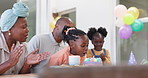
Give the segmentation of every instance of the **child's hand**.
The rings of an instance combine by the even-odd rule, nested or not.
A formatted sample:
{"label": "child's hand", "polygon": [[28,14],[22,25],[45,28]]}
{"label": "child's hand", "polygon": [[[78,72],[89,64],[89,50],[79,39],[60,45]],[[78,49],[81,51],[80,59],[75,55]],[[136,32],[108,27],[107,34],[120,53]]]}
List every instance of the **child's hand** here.
{"label": "child's hand", "polygon": [[105,59],[106,61],[105,56],[102,52],[102,54],[100,54],[100,57],[104,63]]}

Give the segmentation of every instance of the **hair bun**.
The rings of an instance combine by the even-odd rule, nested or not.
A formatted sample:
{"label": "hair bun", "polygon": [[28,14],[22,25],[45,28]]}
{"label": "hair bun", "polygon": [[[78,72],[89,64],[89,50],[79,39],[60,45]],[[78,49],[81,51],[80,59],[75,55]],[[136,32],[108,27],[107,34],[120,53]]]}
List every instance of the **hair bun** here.
{"label": "hair bun", "polygon": [[27,5],[21,2],[18,2],[14,4],[12,9],[14,14],[20,17],[25,17],[29,16],[29,9]]}

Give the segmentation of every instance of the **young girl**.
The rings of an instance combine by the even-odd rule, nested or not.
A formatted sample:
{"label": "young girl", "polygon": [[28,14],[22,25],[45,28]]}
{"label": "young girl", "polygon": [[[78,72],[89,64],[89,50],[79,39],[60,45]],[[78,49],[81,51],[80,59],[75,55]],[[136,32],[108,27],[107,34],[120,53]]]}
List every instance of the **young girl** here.
{"label": "young girl", "polygon": [[80,63],[82,64],[85,58],[86,57],[84,57],[87,52],[88,48],[89,40],[85,32],[81,30],[73,28],[71,28],[67,26],[65,26],[63,30],[64,40],[65,41],[67,42],[69,46],[65,48],[62,50],[61,50],[55,54],[51,56],[49,62],[49,66],[61,65],[64,64],[68,65],[69,63],[69,56],[74,55],[79,55],[80,57]]}
{"label": "young girl", "polygon": [[95,29],[97,28],[90,28],[87,34],[88,37],[91,41],[94,46],[94,48],[93,49],[89,49],[87,52],[87,58],[93,58],[91,57],[97,58],[101,58],[104,64],[111,64],[110,55],[109,56],[109,51],[105,49],[102,49],[104,43],[104,39],[107,35],[107,32],[105,28],[99,27],[101,28]]}

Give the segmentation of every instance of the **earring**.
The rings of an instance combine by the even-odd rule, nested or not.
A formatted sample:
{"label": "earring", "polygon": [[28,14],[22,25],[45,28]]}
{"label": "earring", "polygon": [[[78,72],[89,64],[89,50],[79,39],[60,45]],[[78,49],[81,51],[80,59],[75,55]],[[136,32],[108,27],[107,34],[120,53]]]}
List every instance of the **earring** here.
{"label": "earring", "polygon": [[10,36],[11,34],[9,31],[8,35]]}

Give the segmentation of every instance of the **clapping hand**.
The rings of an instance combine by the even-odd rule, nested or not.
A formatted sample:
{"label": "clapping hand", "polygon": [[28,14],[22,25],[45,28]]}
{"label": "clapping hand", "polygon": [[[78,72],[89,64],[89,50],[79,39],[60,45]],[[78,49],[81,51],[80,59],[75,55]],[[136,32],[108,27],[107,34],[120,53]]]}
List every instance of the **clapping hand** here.
{"label": "clapping hand", "polygon": [[46,59],[47,59],[47,57],[51,54],[49,52],[45,52],[38,54],[36,54],[38,50],[37,48],[34,52],[30,53],[27,57],[27,64],[31,65],[40,63],[42,61]]}
{"label": "clapping hand", "polygon": [[17,64],[19,60],[21,55],[22,55],[23,51],[23,45],[22,44],[15,48],[15,44],[13,44],[11,48],[11,50],[10,55],[8,60],[9,64],[13,66]]}

